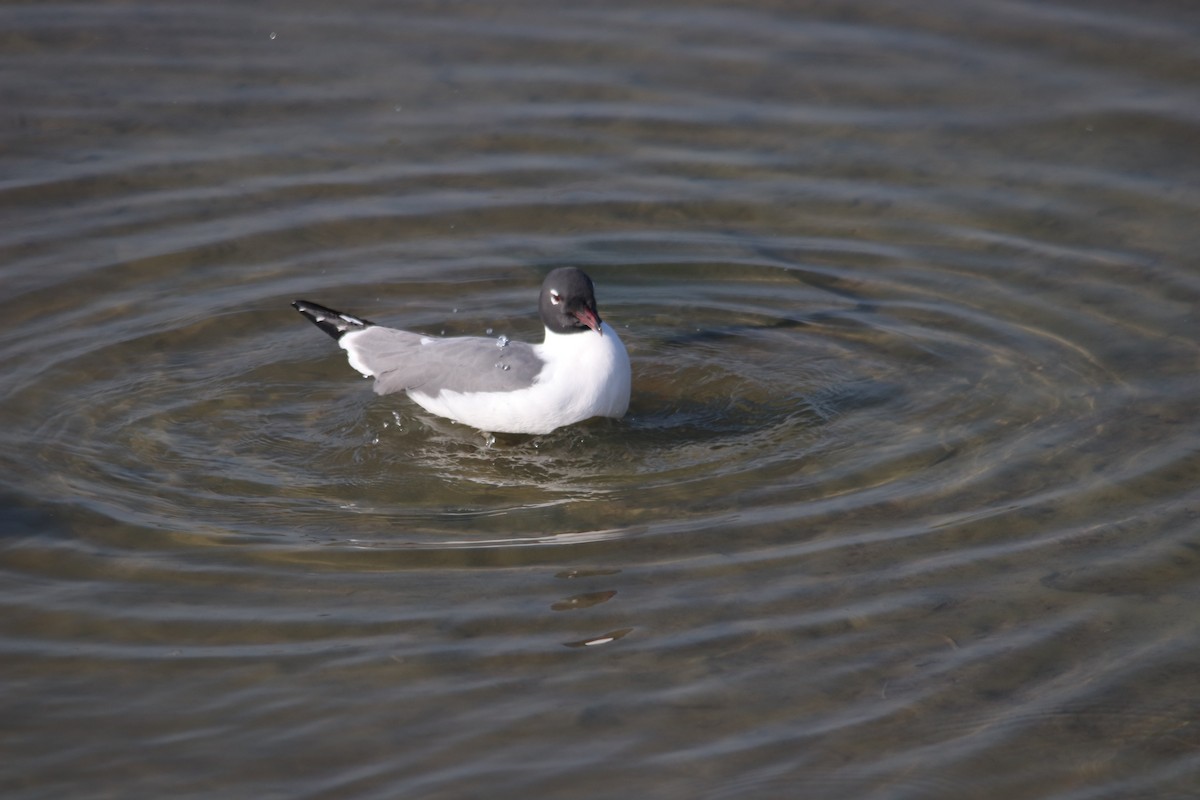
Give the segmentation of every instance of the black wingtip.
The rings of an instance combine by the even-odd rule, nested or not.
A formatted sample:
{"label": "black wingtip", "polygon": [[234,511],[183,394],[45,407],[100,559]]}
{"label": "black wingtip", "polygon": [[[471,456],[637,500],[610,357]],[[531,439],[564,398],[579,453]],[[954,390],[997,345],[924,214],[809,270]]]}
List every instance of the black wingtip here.
{"label": "black wingtip", "polygon": [[345,333],[365,329],[375,323],[317,304],[302,300],[298,300],[290,304],[298,311],[324,332],[336,340],[340,339]]}

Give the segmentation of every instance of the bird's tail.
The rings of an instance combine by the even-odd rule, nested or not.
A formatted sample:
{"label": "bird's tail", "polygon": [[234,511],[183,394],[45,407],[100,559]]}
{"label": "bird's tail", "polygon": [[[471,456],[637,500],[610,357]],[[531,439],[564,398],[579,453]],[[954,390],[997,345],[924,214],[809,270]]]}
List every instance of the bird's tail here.
{"label": "bird's tail", "polygon": [[327,334],[337,340],[347,333],[364,329],[371,326],[375,323],[313,303],[302,300],[298,300],[291,305]]}

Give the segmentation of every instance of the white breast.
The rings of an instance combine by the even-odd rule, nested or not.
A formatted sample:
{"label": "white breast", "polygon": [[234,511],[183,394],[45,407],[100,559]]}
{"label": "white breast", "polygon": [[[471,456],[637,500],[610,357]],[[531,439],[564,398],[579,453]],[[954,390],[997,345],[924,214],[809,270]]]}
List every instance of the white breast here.
{"label": "white breast", "polygon": [[488,432],[541,434],[595,416],[622,417],[628,409],[631,386],[631,369],[627,353],[618,335],[607,323],[602,323],[602,336],[590,331],[561,335],[548,330],[543,344],[535,346],[545,365],[531,386],[517,391],[473,393],[442,391],[433,397],[409,391],[410,397],[427,410]]}

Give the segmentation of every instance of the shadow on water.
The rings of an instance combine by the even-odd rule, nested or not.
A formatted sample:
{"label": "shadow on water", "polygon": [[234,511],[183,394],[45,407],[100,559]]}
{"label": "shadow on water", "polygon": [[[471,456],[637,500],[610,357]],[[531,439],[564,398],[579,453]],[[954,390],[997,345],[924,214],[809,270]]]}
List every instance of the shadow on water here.
{"label": "shadow on water", "polygon": [[68,535],[68,530],[63,527],[53,506],[48,507],[29,504],[25,497],[0,494],[0,538],[4,538],[16,540],[28,537],[42,537],[59,538]]}

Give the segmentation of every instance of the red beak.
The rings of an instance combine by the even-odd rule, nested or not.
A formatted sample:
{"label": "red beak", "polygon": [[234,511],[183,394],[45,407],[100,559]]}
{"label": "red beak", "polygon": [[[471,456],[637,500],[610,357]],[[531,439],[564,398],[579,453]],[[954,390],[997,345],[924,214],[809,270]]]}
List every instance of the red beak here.
{"label": "red beak", "polygon": [[589,309],[585,308],[579,311],[572,312],[576,318],[590,329],[603,336],[602,330],[600,327],[601,321],[595,313]]}

